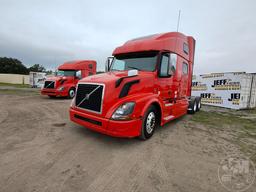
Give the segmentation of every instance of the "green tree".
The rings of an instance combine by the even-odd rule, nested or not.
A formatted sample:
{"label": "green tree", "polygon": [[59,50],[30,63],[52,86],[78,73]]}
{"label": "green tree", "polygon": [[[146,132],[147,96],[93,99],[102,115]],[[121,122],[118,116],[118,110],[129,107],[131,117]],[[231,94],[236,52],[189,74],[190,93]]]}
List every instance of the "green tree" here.
{"label": "green tree", "polygon": [[34,64],[33,66],[29,67],[29,71],[36,72],[44,72],[47,70],[44,68],[45,67],[39,64]]}
{"label": "green tree", "polygon": [[17,59],[14,58],[0,57],[0,73],[4,73],[21,74],[29,74],[29,70],[22,64],[22,62]]}

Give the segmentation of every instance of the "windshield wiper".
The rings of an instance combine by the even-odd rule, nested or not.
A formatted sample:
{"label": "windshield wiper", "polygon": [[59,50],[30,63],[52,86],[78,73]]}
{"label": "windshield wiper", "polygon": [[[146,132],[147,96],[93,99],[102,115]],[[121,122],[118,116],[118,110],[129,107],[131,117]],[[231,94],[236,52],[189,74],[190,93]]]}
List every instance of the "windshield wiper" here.
{"label": "windshield wiper", "polygon": [[126,67],[128,68],[135,69],[139,71],[141,70],[141,69],[131,66]]}

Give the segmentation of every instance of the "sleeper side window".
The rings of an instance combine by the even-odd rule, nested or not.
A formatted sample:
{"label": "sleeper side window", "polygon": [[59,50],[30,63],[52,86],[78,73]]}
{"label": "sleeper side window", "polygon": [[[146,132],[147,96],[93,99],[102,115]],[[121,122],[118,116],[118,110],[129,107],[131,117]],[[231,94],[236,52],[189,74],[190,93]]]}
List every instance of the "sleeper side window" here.
{"label": "sleeper side window", "polygon": [[188,74],[188,64],[184,62],[183,61],[182,70],[183,74]]}
{"label": "sleeper side window", "polygon": [[187,43],[185,43],[183,44],[183,48],[184,54],[185,52],[188,56],[189,50],[189,48]]}

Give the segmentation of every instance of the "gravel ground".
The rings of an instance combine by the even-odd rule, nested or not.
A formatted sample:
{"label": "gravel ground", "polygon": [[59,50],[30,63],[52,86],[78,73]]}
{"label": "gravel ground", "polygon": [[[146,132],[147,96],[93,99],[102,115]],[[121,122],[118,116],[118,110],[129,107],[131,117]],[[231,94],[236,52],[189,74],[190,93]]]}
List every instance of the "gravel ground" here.
{"label": "gravel ground", "polygon": [[[194,115],[187,115],[158,129],[150,140],[144,141],[137,139],[123,139],[106,136],[86,129],[69,121],[68,111],[70,100],[64,99],[51,99],[35,94],[17,93],[0,90],[0,192],[7,192],[68,191],[81,191],[96,192],[107,191],[111,192],[122,191],[133,191],[146,192],[155,191],[190,192],[209,191],[214,192],[227,191],[220,183],[218,177],[218,168],[221,161],[231,155],[252,155],[252,151],[255,150],[255,137],[242,136],[250,146],[244,149],[236,140],[243,132],[235,125],[221,121],[213,123],[206,121],[210,118],[204,118],[204,111]],[[208,116],[215,113],[212,109],[204,108]],[[246,191],[255,191],[255,183]]]}

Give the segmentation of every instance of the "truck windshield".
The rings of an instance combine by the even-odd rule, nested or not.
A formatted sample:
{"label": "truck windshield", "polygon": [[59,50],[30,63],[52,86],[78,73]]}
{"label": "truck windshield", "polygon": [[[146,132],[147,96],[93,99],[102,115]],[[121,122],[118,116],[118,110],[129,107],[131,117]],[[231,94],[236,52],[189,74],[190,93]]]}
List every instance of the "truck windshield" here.
{"label": "truck windshield", "polygon": [[154,51],[152,52],[143,52],[124,54],[115,56],[112,62],[111,69],[111,71],[120,71],[127,70],[136,69],[140,71],[154,71],[157,61],[158,52]]}
{"label": "truck windshield", "polygon": [[76,71],[74,70],[58,70],[56,74],[56,76],[75,76]]}

